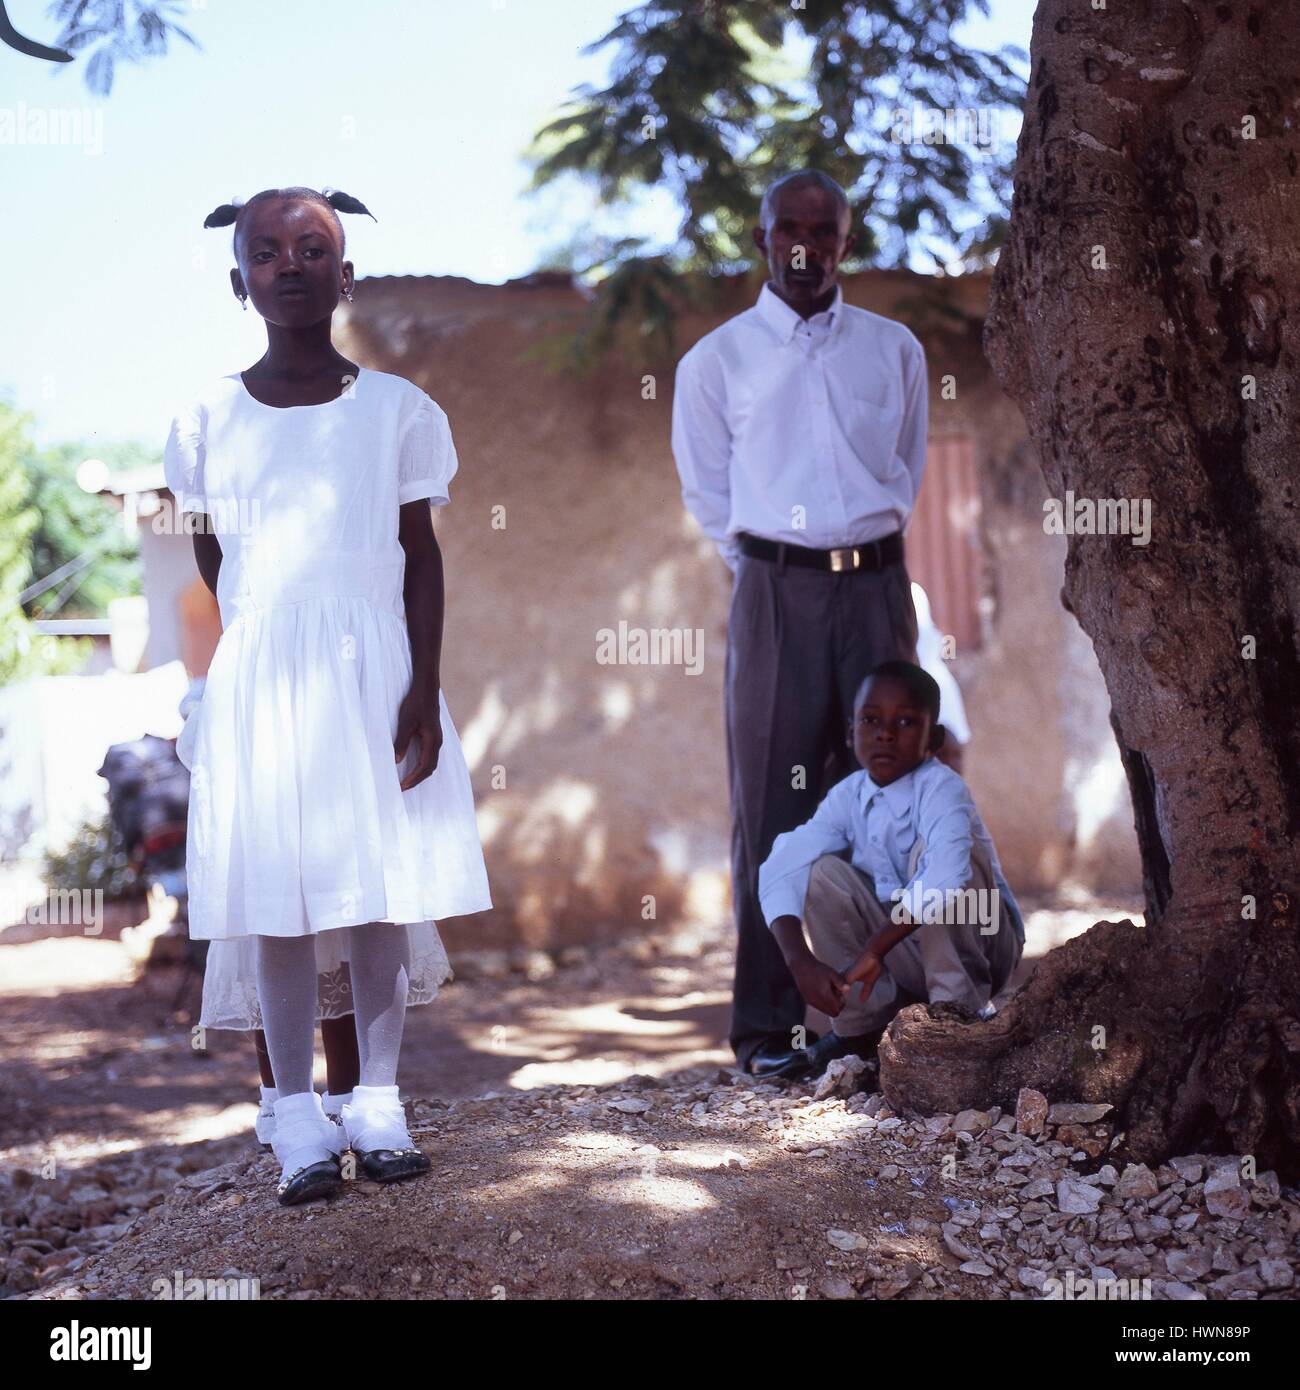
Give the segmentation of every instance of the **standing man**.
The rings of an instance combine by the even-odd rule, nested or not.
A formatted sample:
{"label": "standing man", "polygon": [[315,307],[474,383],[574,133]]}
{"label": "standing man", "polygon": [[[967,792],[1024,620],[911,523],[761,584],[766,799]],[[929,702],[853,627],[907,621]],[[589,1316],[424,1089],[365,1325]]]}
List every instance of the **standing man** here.
{"label": "standing man", "polygon": [[909,330],[893,320],[843,303],[837,270],[853,246],[848,199],[836,182],[816,170],[786,175],[766,190],[753,239],[770,273],[756,304],[701,339],[678,364],[674,399],[673,447],[686,505],[734,573],[726,655],[725,702],[732,819],[732,883],[738,940],[730,1041],[742,1068],[756,1075],[797,1076],[806,1069],[803,1056],[805,1005],[758,906],[758,871],[777,836],[809,819],[826,788],[854,769],[848,730],[856,689],[869,669],[887,659],[915,660],[917,623],[904,562],[902,536],[919,490],[925,461],[928,412],[927,373],[923,348]]}

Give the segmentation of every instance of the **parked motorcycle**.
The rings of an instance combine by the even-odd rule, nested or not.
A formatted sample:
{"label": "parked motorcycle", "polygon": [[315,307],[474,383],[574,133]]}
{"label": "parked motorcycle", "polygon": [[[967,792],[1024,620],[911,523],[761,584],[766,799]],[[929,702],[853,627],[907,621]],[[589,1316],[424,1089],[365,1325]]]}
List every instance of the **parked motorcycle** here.
{"label": "parked motorcycle", "polygon": [[142,960],[184,963],[201,977],[206,958],[207,942],[191,942],[188,933],[188,900],[186,874],[186,839],[190,775],[176,753],[175,741],[147,734],[140,739],[111,746],[98,773],[107,780],[110,817],[122,837],[127,853],[145,884],[150,908],[148,921],[133,929],[133,938],[123,942]]}

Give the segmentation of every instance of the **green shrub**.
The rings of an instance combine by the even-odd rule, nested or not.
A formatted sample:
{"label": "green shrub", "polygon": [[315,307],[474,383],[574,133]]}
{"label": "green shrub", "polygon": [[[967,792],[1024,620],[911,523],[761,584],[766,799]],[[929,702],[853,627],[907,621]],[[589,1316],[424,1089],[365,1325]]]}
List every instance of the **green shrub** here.
{"label": "green shrub", "polygon": [[106,810],[100,818],[87,818],[63,850],[46,852],[44,874],[48,889],[85,890],[101,889],[106,900],[130,897],[144,892],[144,885],[131,863],[120,833]]}

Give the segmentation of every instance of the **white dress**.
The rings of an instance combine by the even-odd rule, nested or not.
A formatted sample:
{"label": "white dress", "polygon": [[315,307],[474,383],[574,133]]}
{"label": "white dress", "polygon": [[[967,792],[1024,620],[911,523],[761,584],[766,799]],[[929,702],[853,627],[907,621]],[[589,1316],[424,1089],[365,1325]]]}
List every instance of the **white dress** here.
{"label": "white dress", "polygon": [[216,593],[223,626],[200,702],[188,718],[177,749],[192,770],[187,847],[190,935],[211,941],[201,1022],[211,1028],[260,1028],[255,969],[255,935],[316,936],[321,1018],[352,1012],[345,926],[379,922],[407,923],[411,942],[411,1004],[429,1001],[450,972],[435,920],[492,907],[467,766],[443,693],[438,694],[443,743],[433,775],[404,793],[399,784],[419,756],[415,740],[399,765],[393,750],[399,706],[409,689],[412,667],[403,596],[405,556],[398,539],[399,505],[424,498],[443,506],[458,463],[445,413],[426,393],[398,376],[362,369],[346,395],[319,405],[275,408],[254,400],[238,373],[219,379],[175,418],[164,454],[165,477],[180,510],[209,512],[223,552]]}

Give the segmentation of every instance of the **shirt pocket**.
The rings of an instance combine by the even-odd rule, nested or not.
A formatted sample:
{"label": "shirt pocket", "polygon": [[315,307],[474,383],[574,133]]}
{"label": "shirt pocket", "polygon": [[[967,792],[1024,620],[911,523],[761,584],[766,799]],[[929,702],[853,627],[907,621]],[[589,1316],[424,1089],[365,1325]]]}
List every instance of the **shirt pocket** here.
{"label": "shirt pocket", "polygon": [[896,456],[897,447],[902,421],[901,405],[881,402],[870,396],[851,393],[848,400],[848,414],[851,442],[855,452],[879,482],[890,482],[906,470]]}

